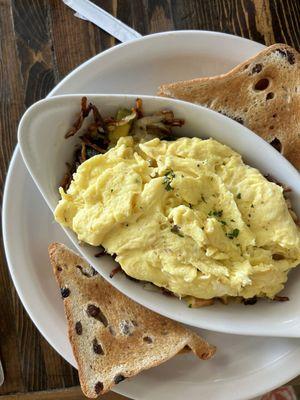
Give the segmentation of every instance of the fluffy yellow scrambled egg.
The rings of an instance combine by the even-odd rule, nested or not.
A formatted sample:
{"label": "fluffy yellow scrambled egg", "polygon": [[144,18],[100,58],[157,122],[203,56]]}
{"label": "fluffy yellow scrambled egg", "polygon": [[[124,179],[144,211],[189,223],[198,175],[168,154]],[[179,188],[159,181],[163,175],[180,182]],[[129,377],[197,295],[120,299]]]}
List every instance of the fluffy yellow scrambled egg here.
{"label": "fluffy yellow scrambled egg", "polygon": [[229,295],[249,298],[255,296],[266,296],[271,298],[283,288],[289,270],[300,262],[300,232],[289,213],[281,187],[268,181],[259,171],[244,164],[240,155],[228,147],[212,139],[184,138],[171,142],[154,139],[143,144],[135,145],[132,137],[119,138],[117,145],[105,154],[94,156],[80,165],[67,192],[60,188],[61,199],[55,211],[55,219],[63,225],[69,227],[78,235],[78,239],[95,246],[103,245],[108,253],[117,255],[116,259],[127,274],[137,279],[153,282],[157,286],[165,287],[180,296],[193,296],[204,299]]}

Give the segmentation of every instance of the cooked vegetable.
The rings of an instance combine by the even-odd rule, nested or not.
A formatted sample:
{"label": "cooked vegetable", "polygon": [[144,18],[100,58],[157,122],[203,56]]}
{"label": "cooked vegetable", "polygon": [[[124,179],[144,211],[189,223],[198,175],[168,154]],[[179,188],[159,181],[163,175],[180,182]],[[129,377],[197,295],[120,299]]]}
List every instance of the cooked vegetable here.
{"label": "cooked vegetable", "polygon": [[174,137],[172,131],[172,126],[182,126],[185,122],[181,119],[175,119],[172,111],[168,110],[163,110],[149,116],[144,116],[142,100],[137,98],[134,106],[131,110],[124,108],[120,108],[115,117],[103,118],[98,109],[94,104],[88,102],[87,97],[83,96],[81,100],[81,109],[79,114],[70,130],[65,135],[66,138],[73,136],[83,128],[84,120],[89,117],[91,110],[93,115],[93,121],[88,124],[80,138],[80,146],[75,149],[74,156],[72,164],[67,164],[68,169],[62,180],[61,185],[66,191],[70,184],[73,174],[81,163],[98,154],[103,154],[110,148],[115,146],[118,140],[122,137],[130,135],[134,137],[136,142],[146,141],[156,137],[166,140],[172,140]]}

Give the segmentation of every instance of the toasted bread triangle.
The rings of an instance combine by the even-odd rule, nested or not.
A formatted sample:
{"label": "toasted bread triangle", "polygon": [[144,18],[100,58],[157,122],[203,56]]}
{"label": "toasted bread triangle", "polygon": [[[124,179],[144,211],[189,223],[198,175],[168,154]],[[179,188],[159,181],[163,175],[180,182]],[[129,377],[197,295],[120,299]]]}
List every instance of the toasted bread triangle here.
{"label": "toasted bread triangle", "polygon": [[68,326],[69,337],[78,366],[79,376],[82,389],[87,397],[94,398],[110,390],[112,386],[127,378],[131,377],[146,369],[159,365],[183,350],[189,347],[199,358],[208,359],[212,357],[215,351],[215,347],[210,345],[195,333],[184,327],[178,323],[157,314],[131,300],[113,287],[105,280],[79,256],[62,244],[54,243],[49,246],[49,255],[58,284],[61,289]]}
{"label": "toasted bread triangle", "polygon": [[160,96],[175,98],[205,106],[228,116],[243,124],[277,148],[296,168],[300,169],[300,55],[295,49],[283,44],[274,44],[259,53],[255,56],[237,66],[228,73],[218,76],[171,83],[161,85],[158,92]]}

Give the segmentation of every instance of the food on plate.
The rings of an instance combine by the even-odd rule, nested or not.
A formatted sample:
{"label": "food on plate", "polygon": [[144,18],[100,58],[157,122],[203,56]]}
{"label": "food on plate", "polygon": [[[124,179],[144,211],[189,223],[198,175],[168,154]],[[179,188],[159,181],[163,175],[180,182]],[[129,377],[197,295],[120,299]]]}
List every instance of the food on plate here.
{"label": "food on plate", "polygon": [[81,163],[95,155],[104,153],[116,144],[119,138],[129,134],[135,138],[135,142],[146,141],[156,137],[163,138],[166,140],[174,138],[172,131],[172,127],[179,127],[184,124],[184,120],[175,118],[173,112],[169,110],[162,110],[157,112],[150,116],[144,116],[141,99],[136,99],[135,105],[132,109],[120,108],[115,117],[102,118],[97,107],[93,104],[88,102],[86,97],[82,97],[81,104],[81,110],[73,125],[70,130],[66,133],[65,137],[68,138],[76,134],[82,127],[83,122],[89,115],[91,111],[93,115],[93,121],[88,124],[80,138],[80,145],[75,152],[73,161],[71,165],[68,164],[68,171],[64,176],[61,185],[64,189],[67,189],[71,181],[73,174]]}
{"label": "food on plate", "polygon": [[78,367],[79,376],[82,390],[87,397],[94,398],[108,391],[115,385],[127,378],[135,376],[141,371],[158,365],[166,361],[182,351],[192,351],[200,358],[206,360],[212,357],[215,352],[215,347],[209,344],[197,334],[176,322],[155,313],[131,300],[118,291],[107,282],[90,266],[79,256],[62,244],[54,243],[49,246],[49,253],[51,262],[56,279],[60,288],[68,324],[69,338]]}
{"label": "food on plate", "polygon": [[103,154],[95,155],[78,166],[67,190],[60,188],[61,199],[55,211],[55,219],[61,224],[72,229],[77,235],[79,240],[94,246],[103,246],[108,254],[113,255],[127,275],[136,279],[151,282],[157,286],[165,288],[179,297],[192,297],[205,300],[230,296],[251,299],[255,297],[267,297],[272,299],[283,289],[289,270],[300,262],[300,229],[295,223],[286,203],[282,187],[268,180],[256,169],[244,164],[240,155],[228,147],[212,139],[205,140],[185,137],[171,141],[155,138],[144,142],[136,139],[128,128],[125,136],[119,138],[116,144]]}
{"label": "food on plate", "polygon": [[187,101],[206,106],[227,116],[246,126],[271,144],[287,158],[296,168],[300,169],[300,112],[300,97],[299,93],[300,81],[300,55],[295,49],[283,44],[275,44],[263,50],[255,56],[239,65],[228,73],[218,76],[164,84],[159,89],[158,95]]}

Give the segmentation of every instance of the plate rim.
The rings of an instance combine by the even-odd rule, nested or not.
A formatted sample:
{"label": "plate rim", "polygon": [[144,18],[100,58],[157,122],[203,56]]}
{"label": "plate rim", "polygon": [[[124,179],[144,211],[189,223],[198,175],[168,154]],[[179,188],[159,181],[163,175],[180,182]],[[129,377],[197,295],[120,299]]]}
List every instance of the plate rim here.
{"label": "plate rim", "polygon": [[[240,321],[235,310],[228,317],[232,316],[232,323],[229,327],[225,322],[227,308],[219,312],[217,316],[205,309],[192,312],[182,311],[182,304],[173,298],[172,305],[168,304],[169,300],[163,297],[149,299],[149,294],[133,289],[136,285],[123,278],[110,281],[106,270],[89,254],[85,254],[86,247],[79,246],[73,232],[69,229],[62,227],[66,234],[80,254],[107,280],[117,289],[138,303],[155,312],[182,323],[202,329],[231,334],[243,335],[300,338],[300,319],[295,310],[296,306],[289,302],[286,306],[286,311],[294,315],[290,325],[286,325],[281,309],[269,304],[261,307],[262,311],[261,316],[258,310],[249,316],[245,315]],[[230,131],[237,129],[241,137],[246,139],[240,141],[256,148],[260,147],[265,156],[272,154],[275,159],[268,165],[278,165],[280,170],[286,171],[286,177],[291,182],[286,184],[291,187],[300,199],[297,188],[300,183],[300,176],[294,166],[260,137],[246,127],[242,126],[228,117],[220,115],[213,110],[176,99],[170,99],[149,95],[140,95],[146,110],[153,101],[159,102],[159,107],[166,108],[181,108],[185,114],[190,112],[194,115],[197,111],[198,117],[213,121],[221,121],[224,129]],[[34,114],[43,115],[44,111],[66,108],[65,113],[68,113],[68,105],[80,102],[82,94],[69,94],[59,95],[38,101],[26,111],[19,124],[18,134],[20,141],[20,150],[25,164],[31,176],[53,214],[55,208],[53,197],[48,193],[50,189],[45,184],[45,180],[39,178],[39,168],[36,163],[31,163],[33,153],[29,150],[27,137],[35,138],[29,134],[31,124],[34,120]],[[88,98],[97,104],[104,102],[113,102],[117,99],[119,103],[130,101],[131,104],[138,95],[132,94],[97,94],[89,93]],[[265,320],[271,307],[276,316],[270,323],[263,326],[253,323],[253,314],[257,321]],[[276,175],[271,169],[269,173],[284,184],[284,178]],[[226,140],[226,135],[223,134],[224,143],[228,144]],[[240,306],[237,314],[241,314]],[[240,151],[233,146],[234,150]],[[252,322],[249,324],[249,317]]]}
{"label": "plate rim", "polygon": [[[15,268],[13,266],[10,255],[7,234],[7,226],[8,222],[6,218],[8,204],[7,203],[9,194],[8,189],[11,183],[11,178],[14,172],[16,163],[21,156],[18,144],[17,145],[11,158],[5,181],[3,193],[2,222],[3,241],[5,253],[9,271],[14,285],[23,306],[31,319],[39,331],[52,347],[65,359],[65,357],[58,349],[53,341],[43,329],[39,327],[38,322],[27,307],[27,302],[26,302],[21,289],[18,284],[17,279],[14,273]],[[59,90],[64,83],[78,71],[96,60],[104,54],[114,51],[120,47],[128,46],[135,42],[148,40],[154,37],[178,34],[187,34],[200,35],[204,33],[211,35],[227,36],[244,43],[247,42],[256,43],[249,39],[242,38],[237,36],[220,32],[216,32],[196,30],[184,30],[182,31],[172,31],[153,34],[128,42],[117,45],[96,55],[83,63],[73,70],[61,81],[52,89],[48,96],[53,96],[55,92]],[[279,385],[283,384],[288,380],[292,379],[300,373],[300,366],[298,362],[300,349],[299,347],[298,351],[288,355],[283,359],[276,361],[282,363],[288,359],[289,363],[291,363],[291,358],[294,362],[294,365],[289,365],[289,371],[291,371],[291,367],[293,366],[293,371],[288,374],[286,373],[284,378],[278,379],[274,384],[266,384],[266,380],[263,380],[260,391],[254,390],[250,395],[251,397],[261,395],[268,391],[273,389]],[[130,394],[120,388],[113,388],[116,392],[130,396]],[[252,376],[261,376],[261,371],[256,371]],[[248,395],[235,398],[244,399],[249,398],[249,392]],[[256,44],[259,46],[265,47],[258,43]],[[252,381],[249,377],[249,383]],[[281,368],[279,364],[278,369]]]}
{"label": "plate rim", "polygon": [[199,30],[174,30],[168,31],[154,33],[143,36],[126,42],[120,43],[101,52],[88,59],[71,71],[50,91],[46,97],[50,97],[55,96],[55,93],[74,75],[79,72],[88,65],[96,60],[101,57],[105,53],[106,55],[110,53],[121,49],[124,47],[131,46],[139,42],[144,41],[160,38],[160,37],[181,35],[194,35],[196,36],[206,34],[210,36],[215,36],[224,37],[245,43],[249,43],[249,45],[253,45],[253,43],[262,48],[260,49],[266,48],[266,46],[262,44],[246,38],[231,34],[217,31]]}

